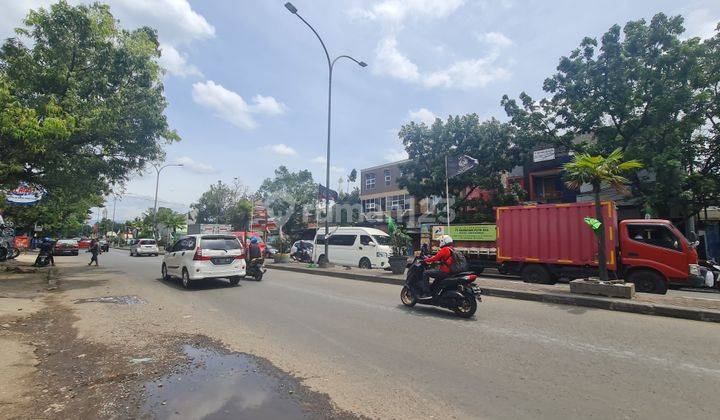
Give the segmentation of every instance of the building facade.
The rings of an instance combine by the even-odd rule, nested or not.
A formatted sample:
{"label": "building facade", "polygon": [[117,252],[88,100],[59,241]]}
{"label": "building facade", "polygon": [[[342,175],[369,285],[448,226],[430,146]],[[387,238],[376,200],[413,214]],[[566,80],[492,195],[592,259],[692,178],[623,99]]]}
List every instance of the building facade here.
{"label": "building facade", "polygon": [[406,189],[399,187],[398,180],[402,174],[401,166],[409,160],[393,162],[360,170],[360,194],[362,213],[365,219],[378,219],[384,216],[391,216],[397,219],[415,209],[416,202]]}

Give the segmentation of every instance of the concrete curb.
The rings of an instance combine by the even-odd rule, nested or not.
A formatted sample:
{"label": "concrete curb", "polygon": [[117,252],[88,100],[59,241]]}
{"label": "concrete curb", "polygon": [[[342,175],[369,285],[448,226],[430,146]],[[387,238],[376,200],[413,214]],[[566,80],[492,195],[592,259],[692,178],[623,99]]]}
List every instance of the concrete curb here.
{"label": "concrete curb", "polygon": [[[585,307],[647,315],[662,316],[708,322],[720,322],[720,311],[680,307],[628,301],[621,301],[598,297],[568,295],[542,292],[482,287],[482,294],[486,296],[525,300],[545,303]],[[380,276],[373,276],[354,273],[348,273],[333,271],[324,271],[301,267],[279,266],[267,263],[266,267],[277,270],[363,281],[385,284],[402,285],[404,280]]]}

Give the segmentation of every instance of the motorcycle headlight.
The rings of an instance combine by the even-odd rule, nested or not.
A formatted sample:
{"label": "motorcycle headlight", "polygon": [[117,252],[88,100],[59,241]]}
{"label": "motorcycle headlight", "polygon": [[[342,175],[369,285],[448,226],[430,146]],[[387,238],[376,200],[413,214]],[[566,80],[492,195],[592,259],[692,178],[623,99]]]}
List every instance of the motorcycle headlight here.
{"label": "motorcycle headlight", "polygon": [[700,275],[700,272],[699,265],[695,264],[690,264],[689,267],[689,273],[692,275]]}

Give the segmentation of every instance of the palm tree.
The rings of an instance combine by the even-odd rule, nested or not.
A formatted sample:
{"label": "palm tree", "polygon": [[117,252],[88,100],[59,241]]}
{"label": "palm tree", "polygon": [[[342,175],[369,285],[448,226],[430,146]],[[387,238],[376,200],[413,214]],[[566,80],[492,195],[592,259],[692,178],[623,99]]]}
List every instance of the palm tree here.
{"label": "palm tree", "polygon": [[605,229],[600,197],[601,187],[606,184],[621,193],[627,190],[626,184],[630,182],[621,174],[631,170],[641,168],[642,164],[636,160],[622,161],[623,153],[620,149],[616,149],[607,157],[600,155],[594,156],[586,153],[574,155],[573,161],[564,165],[567,188],[579,190],[581,185],[588,184],[592,186],[595,204],[596,219],[601,223],[598,232],[598,259],[600,280],[608,281]]}

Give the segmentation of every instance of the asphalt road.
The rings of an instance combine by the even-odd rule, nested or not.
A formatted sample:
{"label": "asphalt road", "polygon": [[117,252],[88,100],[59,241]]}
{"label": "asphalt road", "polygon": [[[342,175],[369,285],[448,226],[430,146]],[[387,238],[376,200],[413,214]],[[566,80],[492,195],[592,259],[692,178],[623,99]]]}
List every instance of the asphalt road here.
{"label": "asphalt road", "polygon": [[291,361],[308,361],[294,374],[306,378],[327,378],[325,389],[333,398],[336,387],[344,402],[356,395],[358,405],[372,405],[376,414],[404,404],[457,418],[716,418],[720,410],[720,328],[717,324],[489,297],[485,297],[474,320],[460,320],[448,311],[428,307],[403,308],[398,297],[401,287],[270,270],[262,282],[244,281],[239,288],[226,288],[222,281],[203,282],[194,291],[184,291],[173,282],[158,281],[161,257],[130,258],[125,251],[114,250],[101,256],[101,264],[126,278],[141,296],[161,295],[180,305],[218,317],[218,323],[236,320],[261,335],[269,347]]}

